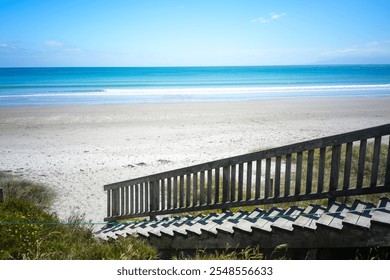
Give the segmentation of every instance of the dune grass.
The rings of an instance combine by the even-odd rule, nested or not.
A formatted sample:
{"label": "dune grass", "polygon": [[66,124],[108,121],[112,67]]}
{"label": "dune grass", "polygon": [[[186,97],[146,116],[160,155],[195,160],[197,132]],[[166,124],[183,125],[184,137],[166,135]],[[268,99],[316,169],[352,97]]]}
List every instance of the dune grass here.
{"label": "dune grass", "polygon": [[113,259],[117,260],[138,259],[157,259],[157,251],[145,243],[132,237],[126,238],[120,238],[114,242],[105,241],[98,239],[93,235],[92,227],[86,225],[81,217],[71,217],[65,222],[59,220],[55,213],[48,212],[50,207],[55,198],[55,193],[47,186],[26,180],[22,180],[1,171],[0,176],[0,186],[4,192],[4,202],[0,202],[0,259],[59,260],[68,260],[81,259],[92,260]]}

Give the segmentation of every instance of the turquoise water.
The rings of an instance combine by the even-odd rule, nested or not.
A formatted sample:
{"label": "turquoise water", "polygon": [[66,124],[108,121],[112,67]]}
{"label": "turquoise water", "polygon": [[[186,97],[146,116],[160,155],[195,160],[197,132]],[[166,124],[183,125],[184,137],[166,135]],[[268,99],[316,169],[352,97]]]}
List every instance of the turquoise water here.
{"label": "turquoise water", "polygon": [[367,97],[390,96],[390,65],[348,65],[344,66],[278,66],[246,67],[190,67],[98,68],[0,68],[0,106],[67,105],[79,105],[133,103],[197,102],[238,101],[261,99],[328,96],[362,96]]}

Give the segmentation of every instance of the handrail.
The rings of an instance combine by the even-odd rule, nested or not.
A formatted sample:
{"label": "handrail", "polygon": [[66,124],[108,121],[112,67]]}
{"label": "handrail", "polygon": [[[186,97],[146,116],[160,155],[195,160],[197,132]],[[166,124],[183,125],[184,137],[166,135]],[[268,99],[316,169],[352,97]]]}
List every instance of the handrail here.
{"label": "handrail", "polygon": [[[226,209],[232,207],[267,204],[315,199],[332,198],[339,196],[386,192],[390,189],[390,141],[389,137],[390,131],[390,124],[384,125],[342,134],[331,136],[266,150],[218,160],[147,176],[106,185],[104,189],[107,193],[107,213],[106,222],[135,217],[160,215],[212,209]],[[371,150],[371,160],[367,163],[368,154]],[[370,175],[364,170],[369,164]],[[373,145],[373,149],[367,150],[368,145]],[[382,149],[388,149],[385,154]],[[331,156],[326,161],[327,154]],[[386,141],[385,147],[381,144]]]}

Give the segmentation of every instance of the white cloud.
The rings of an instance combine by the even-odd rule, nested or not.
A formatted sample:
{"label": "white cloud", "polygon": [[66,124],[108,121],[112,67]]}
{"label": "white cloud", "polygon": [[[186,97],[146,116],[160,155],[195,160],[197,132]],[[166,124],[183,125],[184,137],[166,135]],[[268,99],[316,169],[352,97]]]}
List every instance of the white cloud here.
{"label": "white cloud", "polygon": [[64,43],[58,41],[52,40],[48,40],[43,43],[47,46],[54,47],[60,47],[64,46]]}
{"label": "white cloud", "polygon": [[251,20],[252,23],[265,23],[280,19],[282,17],[286,15],[287,13],[285,12],[281,13],[277,13],[271,12],[273,13],[269,13],[269,17],[266,18],[262,17],[254,19]]}
{"label": "white cloud", "polygon": [[363,57],[380,56],[378,55],[385,56],[390,56],[390,47],[384,42],[380,42],[374,41],[361,45],[357,45],[341,49],[336,49],[321,53],[323,57],[331,58],[348,57]]}

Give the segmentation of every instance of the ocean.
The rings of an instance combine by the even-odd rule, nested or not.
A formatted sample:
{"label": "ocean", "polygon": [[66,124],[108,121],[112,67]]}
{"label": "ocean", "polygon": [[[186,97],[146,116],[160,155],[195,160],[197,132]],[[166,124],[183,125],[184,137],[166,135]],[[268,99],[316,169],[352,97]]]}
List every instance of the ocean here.
{"label": "ocean", "polygon": [[341,65],[337,66],[284,66],[232,67],[137,67],[121,68],[117,67],[37,68],[0,68],[0,106],[82,105],[138,103],[201,102],[245,101],[258,99],[328,97],[369,97],[390,96],[390,65]]}

